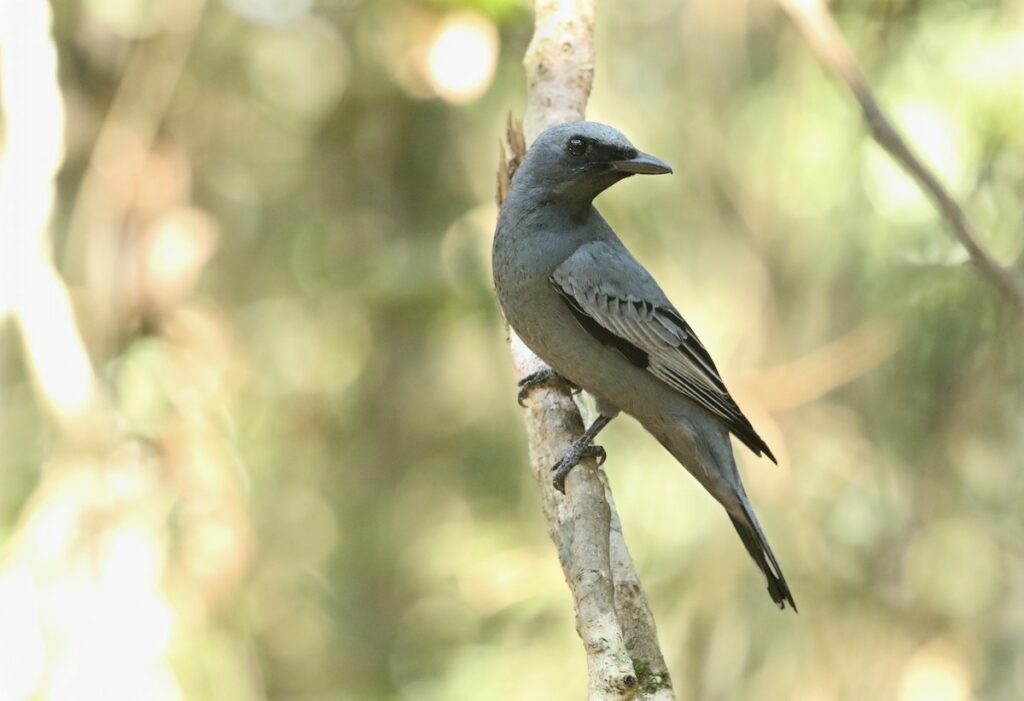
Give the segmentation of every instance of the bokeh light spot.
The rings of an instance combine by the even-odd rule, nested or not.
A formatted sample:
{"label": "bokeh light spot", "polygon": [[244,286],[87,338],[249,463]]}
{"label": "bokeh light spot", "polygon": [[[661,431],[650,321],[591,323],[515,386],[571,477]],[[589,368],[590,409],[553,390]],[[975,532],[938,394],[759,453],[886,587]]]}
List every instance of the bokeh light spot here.
{"label": "bokeh light spot", "polygon": [[224,0],[225,4],[247,19],[260,24],[277,25],[295,21],[307,15],[312,5],[312,0]]}
{"label": "bokeh light spot", "polygon": [[251,48],[250,77],[255,87],[266,100],[294,116],[312,121],[328,112],[342,95],[348,80],[350,61],[348,49],[343,39],[334,27],[323,21],[309,19],[287,29],[261,35]]}
{"label": "bokeh light spot", "polygon": [[473,101],[485,92],[493,79],[498,50],[498,35],[493,23],[480,15],[469,13],[458,13],[447,17],[438,27],[431,41],[427,56],[427,75],[431,86],[442,99],[455,103],[465,103]]}
{"label": "bokeh light spot", "polygon": [[911,659],[904,671],[900,684],[899,701],[969,701],[974,698],[970,691],[971,681],[969,671],[963,661],[948,651],[935,646],[930,646]]}

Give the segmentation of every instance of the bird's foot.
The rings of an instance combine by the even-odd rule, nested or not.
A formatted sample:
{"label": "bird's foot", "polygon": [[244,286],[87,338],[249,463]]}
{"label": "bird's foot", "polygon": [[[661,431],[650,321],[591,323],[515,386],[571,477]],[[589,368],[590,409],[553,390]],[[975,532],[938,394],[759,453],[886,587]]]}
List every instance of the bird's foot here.
{"label": "bird's foot", "polygon": [[571,392],[574,388],[568,381],[553,370],[549,368],[545,368],[529,375],[519,380],[518,385],[520,389],[517,398],[517,400],[520,406],[525,406],[525,400],[533,389],[539,387],[549,387],[563,390],[567,393]]}
{"label": "bird's foot", "polygon": [[584,436],[571,444],[566,453],[552,469],[554,473],[553,484],[559,492],[565,493],[565,481],[569,473],[585,458],[595,458],[598,466],[602,466],[608,455],[602,446],[591,444],[591,438]]}

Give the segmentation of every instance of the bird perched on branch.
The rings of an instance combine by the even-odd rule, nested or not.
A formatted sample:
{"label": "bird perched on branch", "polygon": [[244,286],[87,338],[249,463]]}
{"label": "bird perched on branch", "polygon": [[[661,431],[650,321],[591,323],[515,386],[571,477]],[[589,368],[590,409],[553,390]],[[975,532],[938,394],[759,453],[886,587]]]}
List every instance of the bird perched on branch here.
{"label": "bird perched on branch", "polygon": [[552,368],[522,379],[520,401],[536,386],[557,382],[584,389],[595,398],[599,416],[553,468],[555,486],[564,491],[564,479],[585,455],[604,459],[604,451],[592,441],[621,410],[634,417],[724,506],[745,547],[766,578],[769,593],[779,608],[796,607],[788,586],[748,500],[737,469],[729,439],[730,432],[756,454],[776,459],[731,397],[708,351],[647,270],[635,259],[592,204],[596,195],[631,175],[672,173],[667,163],[637,150],[618,130],[594,122],[574,122],[551,127],[537,138],[514,176],[499,216],[491,258],[497,295],[508,322],[529,348]]}

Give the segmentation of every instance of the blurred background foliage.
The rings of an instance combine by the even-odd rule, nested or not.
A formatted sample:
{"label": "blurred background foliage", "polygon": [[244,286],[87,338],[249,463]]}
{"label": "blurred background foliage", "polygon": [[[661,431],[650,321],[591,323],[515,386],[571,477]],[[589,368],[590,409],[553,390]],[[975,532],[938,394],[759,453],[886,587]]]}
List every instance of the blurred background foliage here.
{"label": "blurred background foliage", "polygon": [[[497,143],[507,113],[524,110],[522,55],[532,30],[528,4],[517,0],[53,0],[58,84],[43,61],[4,67],[29,77],[32,89],[59,88],[67,122],[36,123],[42,138],[65,142],[48,236],[89,359],[55,336],[34,347],[30,330],[60,324],[59,304],[32,293],[1,311],[0,354],[0,699],[243,699],[581,699],[586,675],[570,604],[525,465],[525,443],[489,269]],[[1024,698],[1024,359],[1020,321],[970,267],[929,204],[866,135],[851,99],[823,73],[784,16],[767,0],[599,2],[597,79],[589,113],[676,166],[674,178],[628,181],[599,199],[601,210],[663,284],[712,352],[740,403],[781,459],[777,468],[738,449],[746,482],[802,609],[799,617],[775,611],[724,514],[639,426],[625,418],[606,431],[609,476],[681,699],[998,701]],[[1024,245],[1024,3],[1019,0],[869,0],[832,5],[887,108],[961,201],[1000,261],[1018,262]],[[0,290],[16,296],[24,247],[11,219],[0,221]],[[15,149],[15,99],[4,112],[7,153]],[[40,0],[11,0],[9,8],[45,7]]]}

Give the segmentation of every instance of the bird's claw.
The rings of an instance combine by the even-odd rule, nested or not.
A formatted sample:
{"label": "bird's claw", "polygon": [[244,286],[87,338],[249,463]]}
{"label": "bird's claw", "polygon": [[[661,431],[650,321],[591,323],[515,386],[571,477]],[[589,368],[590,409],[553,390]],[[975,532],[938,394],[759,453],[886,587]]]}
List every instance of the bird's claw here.
{"label": "bird's claw", "polygon": [[518,385],[520,389],[517,396],[518,403],[521,407],[525,407],[525,400],[534,388],[543,386],[561,388],[568,388],[567,392],[573,389],[571,384],[549,367],[530,374],[518,381]]}
{"label": "bird's claw", "polygon": [[607,457],[605,449],[599,445],[590,444],[581,446],[573,443],[562,458],[552,469],[554,473],[553,483],[558,492],[565,493],[565,481],[569,473],[585,458],[594,458],[598,467],[604,464]]}

